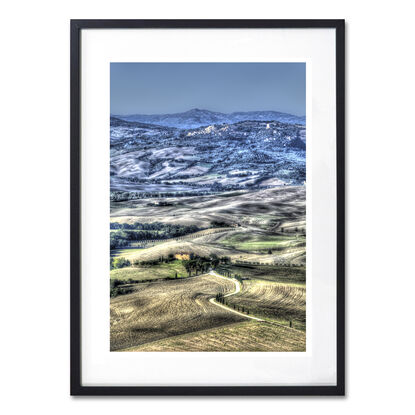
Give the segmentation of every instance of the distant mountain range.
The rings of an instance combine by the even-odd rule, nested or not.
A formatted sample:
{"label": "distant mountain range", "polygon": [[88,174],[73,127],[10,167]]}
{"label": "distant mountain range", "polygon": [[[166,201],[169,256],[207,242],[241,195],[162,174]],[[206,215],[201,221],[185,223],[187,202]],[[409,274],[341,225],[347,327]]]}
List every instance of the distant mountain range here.
{"label": "distant mountain range", "polygon": [[148,124],[155,124],[161,126],[185,129],[195,128],[217,124],[232,124],[244,121],[277,121],[282,123],[291,124],[305,125],[306,120],[305,116],[297,116],[285,113],[273,111],[262,111],[240,112],[235,112],[228,114],[195,108],[182,113],[168,114],[159,114],[147,115],[143,114],[121,115],[114,115],[114,117],[123,120]]}

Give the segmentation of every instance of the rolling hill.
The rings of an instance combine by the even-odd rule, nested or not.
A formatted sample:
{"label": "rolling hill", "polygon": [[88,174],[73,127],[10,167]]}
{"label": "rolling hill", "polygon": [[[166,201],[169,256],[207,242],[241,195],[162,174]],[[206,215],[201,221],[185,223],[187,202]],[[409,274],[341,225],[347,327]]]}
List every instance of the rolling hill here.
{"label": "rolling hill", "polygon": [[147,115],[143,114],[121,115],[113,115],[116,117],[124,120],[152,124],[156,124],[161,126],[181,128],[182,129],[197,128],[202,126],[206,126],[214,124],[230,124],[242,121],[277,121],[285,123],[305,125],[305,117],[274,111],[263,111],[235,112],[228,114],[195,108],[182,113],[166,114],[157,114]]}

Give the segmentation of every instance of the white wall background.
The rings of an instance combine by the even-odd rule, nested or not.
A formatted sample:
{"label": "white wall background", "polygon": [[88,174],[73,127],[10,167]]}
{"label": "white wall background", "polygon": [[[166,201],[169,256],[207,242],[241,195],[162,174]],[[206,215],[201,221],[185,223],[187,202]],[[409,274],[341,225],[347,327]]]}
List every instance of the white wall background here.
{"label": "white wall background", "polygon": [[[213,0],[203,2],[179,0],[165,1],[38,1],[3,2],[1,8],[0,42],[1,156],[0,160],[1,196],[1,326],[0,407],[4,413],[89,414],[93,411],[101,414],[165,412],[171,414],[206,414],[214,412],[245,414],[267,412],[297,414],[342,414],[372,412],[408,413],[413,411],[414,343],[414,210],[414,166],[415,142],[413,121],[415,92],[413,15],[410,1],[277,1]],[[347,22],[347,77],[348,285],[347,398],[105,398],[69,398],[69,18],[345,18]]]}

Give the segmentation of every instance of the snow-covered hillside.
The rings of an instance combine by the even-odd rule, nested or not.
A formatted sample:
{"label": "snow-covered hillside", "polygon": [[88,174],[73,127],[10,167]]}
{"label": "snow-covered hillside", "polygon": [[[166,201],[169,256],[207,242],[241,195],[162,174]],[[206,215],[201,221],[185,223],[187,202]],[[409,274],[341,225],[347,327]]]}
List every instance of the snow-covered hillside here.
{"label": "snow-covered hillside", "polygon": [[145,194],[202,194],[206,192],[217,192],[242,189],[259,188],[285,184],[302,184],[305,180],[305,125],[285,123],[277,121],[241,121],[233,123],[212,124],[195,128],[184,129],[139,122],[124,121],[111,116],[111,192],[133,192]]}

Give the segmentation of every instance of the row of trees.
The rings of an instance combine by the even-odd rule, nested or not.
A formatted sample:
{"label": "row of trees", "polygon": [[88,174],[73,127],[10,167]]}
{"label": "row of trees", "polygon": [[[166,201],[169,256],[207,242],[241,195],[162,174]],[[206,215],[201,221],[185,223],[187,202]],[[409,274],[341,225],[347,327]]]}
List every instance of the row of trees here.
{"label": "row of trees", "polygon": [[[174,261],[175,259],[173,254],[169,254],[167,258],[162,256],[157,259],[151,260],[142,261],[136,260],[133,263],[134,266],[154,266],[164,262],[164,263],[168,263]],[[116,258],[110,258],[110,269],[114,269],[127,267],[131,266],[131,261],[123,257],[118,257]]]}
{"label": "row of trees", "polygon": [[161,231],[168,232],[172,233],[176,231],[180,231],[181,229],[185,229],[195,231],[202,230],[194,225],[190,225],[168,224],[160,222],[144,223],[137,222],[131,223],[126,223],[110,222],[110,229],[117,230],[117,229],[126,230],[138,230]]}
{"label": "row of trees", "polygon": [[226,300],[226,295],[225,297],[222,293],[218,293],[215,297],[215,300],[220,303],[226,306],[232,306],[234,310],[244,313],[250,314],[248,309],[243,306],[238,306],[234,304],[230,305]]}
{"label": "row of trees", "polygon": [[280,230],[281,233],[297,233],[301,232],[301,233],[305,234],[306,232],[305,228],[298,229],[300,228],[296,227],[295,226],[294,230],[291,228],[287,229],[283,227],[281,227]]}
{"label": "row of trees", "polygon": [[171,262],[175,260],[174,254],[170,253],[167,257],[161,256],[157,259],[149,260],[136,260],[132,263],[136,266],[151,266],[158,265],[162,263],[167,263]]}
{"label": "row of trees", "polygon": [[[194,190],[182,191],[160,192],[134,192],[114,191],[110,192],[110,202],[122,202],[131,200],[146,199],[154,199],[178,197],[183,197],[204,196],[214,194],[216,194],[218,190],[224,191],[229,190],[238,190],[244,188],[243,186],[234,185],[230,185],[224,186],[220,189],[211,189],[209,184],[198,184],[194,187],[201,188],[206,188],[206,190]],[[193,187],[187,182],[186,185],[189,187]]]}
{"label": "row of trees", "polygon": [[151,224],[142,224],[138,223],[132,224],[126,224],[112,223],[110,226],[113,231],[110,234],[110,248],[113,249],[122,248],[128,246],[132,241],[153,240],[161,240],[180,237],[189,234],[202,230],[194,225],[161,224],[156,222]]}
{"label": "row of trees", "polygon": [[242,276],[238,274],[232,274],[232,272],[225,268],[220,268],[219,271],[221,274],[229,278],[233,278],[237,280],[240,283],[244,282],[243,281]]}
{"label": "row of trees", "polygon": [[[189,260],[183,260],[182,262],[187,272],[188,276],[196,275],[207,272],[211,268],[215,268],[221,264],[226,264],[230,263],[230,257],[222,257],[218,258],[215,254],[208,258],[190,254]],[[123,257],[110,258],[110,269],[122,268],[132,266],[130,265],[139,266],[154,266],[163,263],[169,263],[176,260],[174,254],[170,252],[167,257],[161,256],[157,259],[147,260],[135,260],[132,265],[130,260]]]}

